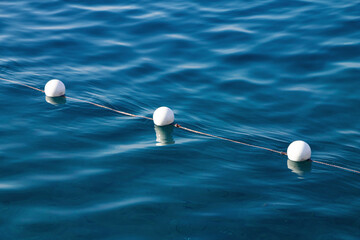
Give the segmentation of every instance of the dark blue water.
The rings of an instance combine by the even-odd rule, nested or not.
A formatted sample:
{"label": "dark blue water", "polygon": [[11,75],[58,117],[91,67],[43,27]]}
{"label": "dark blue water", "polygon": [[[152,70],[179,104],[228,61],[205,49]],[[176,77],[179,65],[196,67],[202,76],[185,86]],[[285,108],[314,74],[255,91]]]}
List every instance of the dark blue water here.
{"label": "dark blue water", "polygon": [[[66,84],[68,96],[86,99],[127,112],[151,117],[156,107],[167,106],[174,109],[177,123],[199,130],[284,151],[292,141],[300,139],[307,141],[313,149],[312,159],[360,170],[360,87],[360,2],[335,0],[295,1],[275,0],[253,1],[67,1],[1,0],[0,5],[0,77],[42,88],[49,79],[58,78]],[[179,129],[173,129],[174,144],[165,145],[157,142],[153,122],[129,117],[69,99],[62,105],[49,104],[42,93],[0,80],[0,231],[0,239],[112,239],[187,239],[360,239],[360,175],[314,163],[297,165],[278,154],[192,134]]]}

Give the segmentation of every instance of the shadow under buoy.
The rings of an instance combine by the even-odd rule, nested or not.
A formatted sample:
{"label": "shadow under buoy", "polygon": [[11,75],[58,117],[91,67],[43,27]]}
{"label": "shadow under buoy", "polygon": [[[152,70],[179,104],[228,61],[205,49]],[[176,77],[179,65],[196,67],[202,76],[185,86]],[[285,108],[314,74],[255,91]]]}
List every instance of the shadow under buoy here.
{"label": "shadow under buoy", "polygon": [[66,98],[65,96],[55,97],[50,97],[46,96],[45,98],[46,102],[47,102],[53,105],[58,105],[65,104],[66,102]]}
{"label": "shadow under buoy", "polygon": [[310,173],[312,168],[312,162],[310,159],[305,161],[299,162],[293,161],[288,159],[287,164],[288,169],[289,169],[294,173],[302,177]]}
{"label": "shadow under buoy", "polygon": [[172,135],[174,127],[172,124],[170,125],[164,126],[160,126],[154,125],[154,127],[156,135],[156,144],[157,146],[161,146],[165,145],[174,144],[175,142]]}

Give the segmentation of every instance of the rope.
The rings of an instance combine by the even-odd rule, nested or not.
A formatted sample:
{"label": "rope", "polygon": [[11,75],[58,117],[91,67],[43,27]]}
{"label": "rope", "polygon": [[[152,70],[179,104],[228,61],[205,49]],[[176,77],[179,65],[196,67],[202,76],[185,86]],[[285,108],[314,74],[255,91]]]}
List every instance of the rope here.
{"label": "rope", "polygon": [[332,167],[340,169],[347,171],[349,171],[355,173],[360,174],[360,171],[344,167],[332,164],[319,161],[315,160],[312,160],[313,162],[321,164]]}
{"label": "rope", "polygon": [[33,89],[37,91],[44,92],[44,91],[38,88],[25,84],[20,82],[7,79],[1,78],[0,76],[0,79],[5,81],[20,85],[27,87],[31,89]]}
{"label": "rope", "polygon": [[210,134],[194,130],[184,127],[178,124],[175,124],[174,126],[181,129],[198,134],[207,136],[220,139],[231,142],[248,146],[265,150],[281,154],[282,155],[287,155],[287,153],[285,152],[275,150],[268,148],[242,142],[226,138]]}
{"label": "rope", "polygon": [[99,104],[89,101],[80,99],[78,98],[68,97],[67,95],[67,98],[77,101],[90,104],[95,106],[109,110],[117,113],[133,117],[144,118],[144,119],[153,120],[152,118],[144,116],[138,115],[133,114],[125,112],[112,108]]}
{"label": "rope", "polygon": [[[286,155],[287,157],[287,153],[285,152],[275,150],[268,148],[250,144],[243,142],[238,141],[222,137],[206,133],[198,131],[184,127],[178,124],[175,124],[174,126],[180,129],[191,132],[193,133],[211,137],[220,139],[248,146],[265,150],[281,154],[282,155]],[[355,173],[360,174],[360,171],[344,167],[320,161],[314,160],[310,160],[316,163],[322,164],[328,166],[340,169],[351,172]]]}
{"label": "rope", "polygon": [[[178,124],[174,124],[174,127],[190,132],[197,134],[202,135],[227,141],[243,145],[252,147],[269,151],[283,155],[284,155],[288,156],[286,152],[279,151],[272,149],[260,146],[247,143],[230,139],[210,134],[184,127]],[[154,120],[152,118],[144,116],[129,113],[112,108],[99,104],[90,101],[72,97],[65,96],[69,99],[89,104],[98,107],[112,111],[116,113],[117,113],[128,116],[141,118],[150,120]],[[315,160],[312,160],[313,162],[340,169],[358,174],[360,174],[360,171],[340,166]],[[20,82],[2,78],[0,77],[1,80],[16,84],[44,93],[44,90],[25,84]]]}
{"label": "rope", "polygon": [[[152,118],[144,116],[132,114],[114,109],[106,106],[95,103],[90,101],[84,100],[77,98],[65,96],[69,99],[70,99],[81,102],[86,103],[102,108],[115,112],[121,114],[133,117],[143,118],[145,119],[152,120]],[[0,79],[5,81],[20,85],[33,89],[37,91],[45,93],[44,92],[44,90],[25,84],[20,82],[6,79],[0,77]]]}

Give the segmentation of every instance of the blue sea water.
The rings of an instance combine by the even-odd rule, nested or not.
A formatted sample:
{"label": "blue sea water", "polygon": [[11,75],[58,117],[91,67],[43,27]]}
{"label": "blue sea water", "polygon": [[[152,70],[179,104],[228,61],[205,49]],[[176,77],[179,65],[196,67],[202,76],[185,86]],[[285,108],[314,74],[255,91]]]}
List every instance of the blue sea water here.
{"label": "blue sea water", "polygon": [[[311,159],[360,170],[360,87],[360,1],[329,0],[191,1],[167,1],[1,0],[0,5],[0,77],[42,88],[49,79],[61,79],[67,86],[67,96],[82,98],[123,111],[150,117],[157,107],[168,106],[174,110],[177,123],[190,128],[283,151],[294,140],[302,139],[309,143],[313,152]],[[101,108],[68,99],[65,104],[49,104],[42,93],[0,80],[0,239],[87,239],[181,239],[185,240],[216,239],[360,239],[360,175],[315,163],[295,164],[278,154],[190,133],[179,129],[164,130],[155,128],[151,121],[119,115]]]}

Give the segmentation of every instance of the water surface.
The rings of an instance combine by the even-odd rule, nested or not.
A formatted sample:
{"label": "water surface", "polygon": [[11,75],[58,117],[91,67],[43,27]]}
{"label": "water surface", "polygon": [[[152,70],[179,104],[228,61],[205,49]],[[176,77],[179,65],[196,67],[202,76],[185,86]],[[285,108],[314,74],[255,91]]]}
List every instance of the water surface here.
{"label": "water surface", "polygon": [[[360,169],[360,103],[358,82],[360,74],[360,3],[356,1],[285,1],[281,0],[247,1],[64,1],[2,0],[0,6],[0,77],[25,83],[42,88],[49,79],[61,79],[67,85],[67,95],[93,101],[119,110],[150,117],[157,107],[166,106],[173,108],[178,124],[202,131],[283,151],[293,140],[306,140],[312,148],[314,160]],[[0,210],[0,239],[207,239],[360,239],[359,175],[317,164],[296,165],[280,155],[174,129],[171,137],[158,137],[152,121],[123,116],[83,103],[67,99],[66,104],[50,105],[42,93],[16,85],[1,81],[0,94]],[[160,144],[157,139],[171,144]]]}

